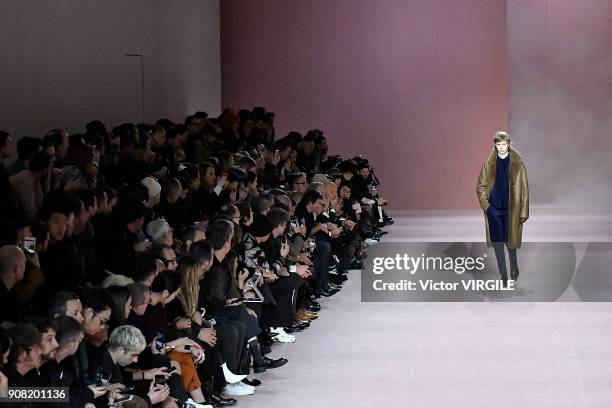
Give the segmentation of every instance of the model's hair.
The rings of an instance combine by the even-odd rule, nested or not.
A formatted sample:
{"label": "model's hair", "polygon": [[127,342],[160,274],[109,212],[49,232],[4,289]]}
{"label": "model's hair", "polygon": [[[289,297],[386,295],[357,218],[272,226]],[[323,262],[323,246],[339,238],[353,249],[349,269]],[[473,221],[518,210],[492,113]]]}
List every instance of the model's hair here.
{"label": "model's hair", "polygon": [[494,139],[493,140],[495,144],[504,141],[510,143],[510,137],[508,133],[504,131],[499,131],[494,135]]}

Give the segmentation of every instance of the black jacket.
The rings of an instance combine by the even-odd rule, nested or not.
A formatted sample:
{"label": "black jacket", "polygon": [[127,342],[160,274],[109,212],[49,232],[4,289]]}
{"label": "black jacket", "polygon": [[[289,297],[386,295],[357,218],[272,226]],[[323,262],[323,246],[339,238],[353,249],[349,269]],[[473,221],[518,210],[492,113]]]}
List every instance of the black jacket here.
{"label": "black jacket", "polygon": [[66,408],[70,407],[79,408],[94,400],[94,394],[92,390],[77,381],[77,377],[73,357],[68,357],[59,363],[52,361],[43,364],[39,370],[40,374],[32,377],[34,386],[43,387],[65,387],[69,388],[69,402],[53,402],[45,404],[46,407],[55,408]]}

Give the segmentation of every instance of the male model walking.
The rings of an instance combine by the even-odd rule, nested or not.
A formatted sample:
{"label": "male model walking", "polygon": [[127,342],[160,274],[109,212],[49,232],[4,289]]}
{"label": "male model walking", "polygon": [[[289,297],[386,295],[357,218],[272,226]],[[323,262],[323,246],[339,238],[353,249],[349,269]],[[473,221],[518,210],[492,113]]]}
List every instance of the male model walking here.
{"label": "male model walking", "polygon": [[521,156],[516,149],[511,146],[509,134],[500,130],[493,138],[494,147],[489,157],[484,163],[478,179],[477,188],[477,194],[480,206],[485,211],[485,216],[487,243],[489,247],[493,246],[497,260],[499,272],[504,286],[507,284],[508,278],[506,267],[504,245],[508,248],[510,263],[510,276],[512,280],[516,281],[519,275],[517,256],[517,249],[521,247],[522,237],[522,224],[529,218],[529,197],[527,173]]}

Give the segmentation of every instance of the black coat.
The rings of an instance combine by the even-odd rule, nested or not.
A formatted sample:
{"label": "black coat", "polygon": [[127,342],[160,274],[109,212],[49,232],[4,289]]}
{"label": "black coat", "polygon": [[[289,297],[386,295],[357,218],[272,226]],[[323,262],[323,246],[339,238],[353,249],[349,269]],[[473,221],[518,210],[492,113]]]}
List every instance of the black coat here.
{"label": "black coat", "polygon": [[[65,387],[69,388],[69,402],[54,402],[44,404],[45,407],[56,408],[66,408],[70,407],[79,408],[94,400],[94,392],[83,384],[78,382],[73,358],[67,357],[61,362],[50,361],[42,365],[39,370],[40,374],[33,376],[33,384],[39,387]],[[34,372],[29,372],[28,374],[37,374]]]}

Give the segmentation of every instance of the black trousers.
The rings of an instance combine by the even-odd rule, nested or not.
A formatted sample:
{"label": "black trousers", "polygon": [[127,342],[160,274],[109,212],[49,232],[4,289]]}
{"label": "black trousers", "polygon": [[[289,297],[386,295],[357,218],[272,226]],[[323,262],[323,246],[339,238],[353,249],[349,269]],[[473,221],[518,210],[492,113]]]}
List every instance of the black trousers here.
{"label": "black trousers", "polygon": [[[495,253],[497,261],[498,267],[499,272],[502,278],[507,278],[507,273],[504,245],[506,248],[508,244],[504,242],[492,242]],[[518,269],[517,250],[508,248],[510,263],[511,271]]]}
{"label": "black trousers", "polygon": [[295,274],[291,274],[285,277],[280,277],[270,285],[271,290],[276,300],[276,305],[267,305],[268,310],[266,323],[271,327],[282,327],[289,326],[293,319],[297,298],[297,289],[304,284],[305,280]]}
{"label": "black trousers", "polygon": [[243,323],[246,328],[246,339],[247,341],[253,337],[256,337],[261,331],[257,318],[248,313],[244,304],[243,305],[222,307],[215,311],[213,315],[217,322],[223,324],[227,321],[238,321]]}
{"label": "black trousers", "polygon": [[239,366],[242,356],[242,352],[246,343],[246,326],[243,322],[237,321],[227,320],[219,324],[215,325],[218,340],[219,350],[223,359],[227,363],[227,367],[233,372],[238,374]]}

